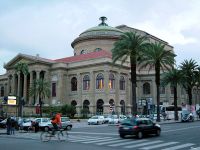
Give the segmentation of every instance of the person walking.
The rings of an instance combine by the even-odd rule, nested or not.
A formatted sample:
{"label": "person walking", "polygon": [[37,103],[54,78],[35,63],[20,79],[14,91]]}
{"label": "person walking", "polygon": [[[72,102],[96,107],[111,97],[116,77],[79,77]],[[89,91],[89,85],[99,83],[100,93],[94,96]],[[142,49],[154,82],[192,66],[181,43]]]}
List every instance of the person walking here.
{"label": "person walking", "polygon": [[10,135],[11,133],[11,119],[10,115],[7,119],[6,123],[7,131],[7,135]]}
{"label": "person walking", "polygon": [[14,136],[15,132],[15,128],[17,124],[15,123],[17,123],[15,119],[12,117],[11,118],[11,123],[10,134],[12,135],[13,134]]}

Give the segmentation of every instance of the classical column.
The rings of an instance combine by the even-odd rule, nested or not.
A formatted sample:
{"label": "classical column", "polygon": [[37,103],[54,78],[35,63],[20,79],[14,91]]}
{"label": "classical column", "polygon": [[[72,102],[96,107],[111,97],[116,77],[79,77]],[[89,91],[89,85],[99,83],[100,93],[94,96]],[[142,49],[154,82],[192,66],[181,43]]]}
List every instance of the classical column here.
{"label": "classical column", "polygon": [[77,73],[77,90],[78,98],[77,102],[80,103],[78,105],[82,108],[83,105],[82,100],[82,85],[81,74],[79,73]]}
{"label": "classical column", "polygon": [[[40,71],[36,71],[36,79],[38,80],[40,77]],[[36,100],[35,105],[39,104],[39,94],[36,98]]]}
{"label": "classical column", "polygon": [[[33,73],[34,72],[30,71],[30,80],[29,89],[33,88],[32,87],[33,81]],[[33,105],[34,103],[33,96],[29,96],[29,105]]]}
{"label": "classical column", "polygon": [[15,95],[16,95],[16,78],[15,74],[11,75],[13,76],[12,81],[12,94]]}
{"label": "classical column", "polygon": [[90,103],[90,112],[93,114],[97,113],[96,112],[96,106],[95,91],[96,87],[95,86],[96,80],[95,79],[95,75],[93,71],[91,71],[90,74],[90,90],[89,88],[90,92],[90,101],[89,99]]}
{"label": "classical column", "polygon": [[121,101],[120,96],[120,90],[119,85],[120,81],[119,83],[120,79],[120,73],[117,72],[116,74],[115,81],[115,112],[117,113],[121,113],[120,110],[120,99]]}
{"label": "classical column", "polygon": [[7,91],[7,95],[10,95],[11,93],[10,89],[11,83],[11,75],[9,73],[8,78]]}
{"label": "classical column", "polygon": [[23,96],[26,103],[27,101],[27,75],[24,75],[24,87]]}
{"label": "classical column", "polygon": [[18,83],[17,92],[17,96],[21,97],[19,96],[21,96],[20,93],[20,73],[17,73],[18,79]]}

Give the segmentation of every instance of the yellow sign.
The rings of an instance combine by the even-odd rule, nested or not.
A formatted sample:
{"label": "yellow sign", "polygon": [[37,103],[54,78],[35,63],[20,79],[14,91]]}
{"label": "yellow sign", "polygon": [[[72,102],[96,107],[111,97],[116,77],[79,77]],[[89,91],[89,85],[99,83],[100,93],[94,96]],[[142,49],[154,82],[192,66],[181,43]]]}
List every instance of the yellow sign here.
{"label": "yellow sign", "polygon": [[10,105],[16,105],[16,96],[8,96],[7,104]]}
{"label": "yellow sign", "polygon": [[10,99],[9,101],[9,98],[7,104],[10,105],[16,105],[16,100]]}

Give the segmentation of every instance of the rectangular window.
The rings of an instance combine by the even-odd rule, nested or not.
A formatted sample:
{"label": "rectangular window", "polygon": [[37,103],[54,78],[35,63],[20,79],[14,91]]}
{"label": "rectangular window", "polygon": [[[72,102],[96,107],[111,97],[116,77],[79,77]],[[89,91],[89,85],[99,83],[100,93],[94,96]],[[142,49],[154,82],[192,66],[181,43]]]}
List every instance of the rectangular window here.
{"label": "rectangular window", "polygon": [[56,83],[52,83],[52,97],[56,97]]}

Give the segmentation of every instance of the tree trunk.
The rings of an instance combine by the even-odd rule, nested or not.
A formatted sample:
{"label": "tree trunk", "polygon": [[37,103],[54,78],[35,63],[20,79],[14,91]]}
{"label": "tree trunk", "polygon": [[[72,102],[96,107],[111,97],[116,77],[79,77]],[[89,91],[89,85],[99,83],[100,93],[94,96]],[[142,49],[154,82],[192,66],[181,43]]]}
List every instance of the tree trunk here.
{"label": "tree trunk", "polygon": [[175,110],[174,115],[175,120],[178,120],[178,113],[177,100],[177,86],[174,86],[174,106],[175,109],[174,112]]}
{"label": "tree trunk", "polygon": [[155,66],[155,70],[156,76],[155,74],[156,80],[155,78],[156,82],[157,94],[157,122],[160,122],[160,67],[159,63],[156,63]]}
{"label": "tree trunk", "polygon": [[39,97],[40,110],[40,117],[42,117],[42,101],[40,96]]}
{"label": "tree trunk", "polygon": [[134,116],[137,112],[137,108],[136,97],[136,84],[137,80],[136,71],[136,62],[133,60],[131,60],[131,76],[132,90],[132,113]]}

